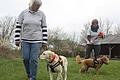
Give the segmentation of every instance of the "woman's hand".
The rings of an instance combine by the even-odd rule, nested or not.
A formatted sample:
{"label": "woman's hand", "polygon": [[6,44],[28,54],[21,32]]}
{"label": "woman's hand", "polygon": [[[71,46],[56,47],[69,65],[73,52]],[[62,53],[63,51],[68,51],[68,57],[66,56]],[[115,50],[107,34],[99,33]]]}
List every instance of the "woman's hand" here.
{"label": "woman's hand", "polygon": [[20,44],[20,41],[15,41],[15,44],[18,48]]}

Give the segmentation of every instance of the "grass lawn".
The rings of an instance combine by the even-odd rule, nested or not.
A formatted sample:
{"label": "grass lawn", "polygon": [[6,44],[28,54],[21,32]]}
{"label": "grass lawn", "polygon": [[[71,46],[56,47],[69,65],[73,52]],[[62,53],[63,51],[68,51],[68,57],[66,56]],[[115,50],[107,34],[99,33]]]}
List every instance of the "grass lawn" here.
{"label": "grass lawn", "polygon": [[[66,80],[120,80],[120,61],[118,60],[111,60],[109,65],[103,65],[100,71],[100,74],[99,75],[95,75],[96,73],[97,72],[93,69],[90,69],[88,72],[83,74],[79,73],[79,71],[80,65],[79,65],[75,63],[75,58],[68,58],[69,63],[68,68],[68,79]],[[24,66],[23,67],[22,59],[9,59],[1,58],[0,56],[0,80],[26,80],[26,76]],[[49,80],[49,76],[47,72],[46,63],[45,61],[41,60],[40,59],[39,64],[38,71],[37,80]],[[55,78],[54,80],[56,80]]]}

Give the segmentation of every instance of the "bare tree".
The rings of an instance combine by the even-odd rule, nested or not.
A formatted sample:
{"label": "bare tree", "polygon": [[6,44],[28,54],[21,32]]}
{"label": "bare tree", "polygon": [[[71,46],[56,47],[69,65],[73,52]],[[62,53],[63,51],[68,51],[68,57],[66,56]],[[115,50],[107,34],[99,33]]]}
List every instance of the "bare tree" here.
{"label": "bare tree", "polygon": [[78,42],[77,44],[78,40],[77,42],[78,39],[79,41],[78,36],[75,32],[69,37],[68,42],[68,44],[70,48],[71,52],[71,55],[74,56],[75,56],[76,52],[75,50],[78,46]]}
{"label": "bare tree", "polygon": [[49,44],[51,44],[55,46],[55,50],[59,51],[63,51],[61,49],[62,44],[62,40],[63,42],[66,38],[67,40],[67,34],[62,31],[62,29],[57,27],[56,29],[52,30],[48,30],[48,31]]}
{"label": "bare tree", "polygon": [[105,25],[106,27],[106,34],[107,36],[110,32],[110,28],[112,27],[112,22],[109,21],[111,20],[107,20]]}
{"label": "bare tree", "polygon": [[110,30],[112,26],[112,22],[108,19],[105,20],[105,21],[100,18],[99,19],[99,26],[105,33],[105,35],[108,35],[110,32]]}
{"label": "bare tree", "polygon": [[120,34],[120,25],[116,25],[115,28],[115,32],[114,33],[116,34]]}
{"label": "bare tree", "polygon": [[69,56],[74,56],[74,54],[76,51],[75,50],[77,46],[77,43],[78,37],[76,33],[71,34],[73,35],[68,35],[67,33],[63,32],[64,31],[60,28],[57,28],[53,30],[48,30],[48,36],[49,40],[48,38],[49,42],[48,40],[49,44],[52,44],[54,46],[54,50],[59,53],[62,54],[63,52],[65,56],[66,54],[64,53],[68,53]]}
{"label": "bare tree", "polygon": [[0,40],[2,44],[5,43],[6,43],[6,41],[9,43],[11,39],[11,37],[13,33],[13,31],[15,27],[15,18],[7,16],[3,17],[0,19],[0,29],[1,27],[0,31],[1,29],[0,33],[1,32],[0,36]]}
{"label": "bare tree", "polygon": [[90,23],[88,23],[84,25],[84,28],[81,32],[80,38],[80,42],[78,42],[82,45],[86,45],[87,43],[86,38],[87,40],[87,30],[89,29]]}

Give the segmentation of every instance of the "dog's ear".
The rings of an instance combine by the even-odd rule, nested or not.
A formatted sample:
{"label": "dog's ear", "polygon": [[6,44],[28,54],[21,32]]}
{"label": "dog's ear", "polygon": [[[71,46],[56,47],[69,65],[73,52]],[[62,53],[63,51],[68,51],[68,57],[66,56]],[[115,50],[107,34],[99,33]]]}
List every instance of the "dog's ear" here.
{"label": "dog's ear", "polygon": [[52,60],[54,56],[54,52],[50,52],[52,53],[49,53],[49,57],[50,61]]}

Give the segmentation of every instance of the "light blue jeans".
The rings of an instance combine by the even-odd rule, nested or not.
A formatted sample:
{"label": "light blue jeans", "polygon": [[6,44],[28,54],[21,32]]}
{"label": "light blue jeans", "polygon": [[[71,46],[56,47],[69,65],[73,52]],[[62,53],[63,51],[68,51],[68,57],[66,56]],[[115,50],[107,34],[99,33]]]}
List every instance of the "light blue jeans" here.
{"label": "light blue jeans", "polygon": [[36,80],[37,69],[38,61],[38,56],[40,52],[40,49],[42,45],[42,43],[30,43],[22,41],[22,49],[23,61],[26,71],[26,72],[28,76],[28,78],[32,78],[32,80]]}

